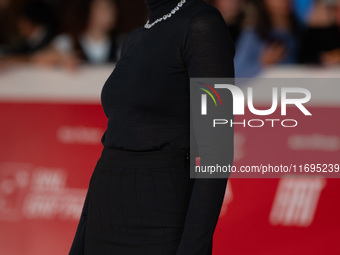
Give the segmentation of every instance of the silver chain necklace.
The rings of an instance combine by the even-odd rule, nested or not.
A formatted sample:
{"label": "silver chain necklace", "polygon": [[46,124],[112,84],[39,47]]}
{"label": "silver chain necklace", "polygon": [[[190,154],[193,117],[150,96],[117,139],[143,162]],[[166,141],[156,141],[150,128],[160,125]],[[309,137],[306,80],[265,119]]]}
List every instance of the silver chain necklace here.
{"label": "silver chain necklace", "polygon": [[145,28],[149,29],[157,23],[158,23],[169,18],[179,10],[183,5],[186,1],[187,0],[181,0],[177,5],[176,7],[171,10],[172,11],[167,14],[166,14],[161,18],[159,18],[152,23],[150,25],[149,20],[148,20],[144,26]]}

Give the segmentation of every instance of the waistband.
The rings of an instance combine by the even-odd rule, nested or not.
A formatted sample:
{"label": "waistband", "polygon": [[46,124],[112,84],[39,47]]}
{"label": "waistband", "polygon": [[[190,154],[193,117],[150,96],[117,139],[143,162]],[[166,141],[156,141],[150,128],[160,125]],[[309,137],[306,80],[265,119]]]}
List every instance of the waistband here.
{"label": "waistband", "polygon": [[174,167],[178,166],[182,166],[189,163],[189,149],[184,149],[172,151],[131,151],[123,150],[111,147],[104,147],[99,160],[103,163],[103,162],[111,164],[115,166],[121,167],[144,168]]}

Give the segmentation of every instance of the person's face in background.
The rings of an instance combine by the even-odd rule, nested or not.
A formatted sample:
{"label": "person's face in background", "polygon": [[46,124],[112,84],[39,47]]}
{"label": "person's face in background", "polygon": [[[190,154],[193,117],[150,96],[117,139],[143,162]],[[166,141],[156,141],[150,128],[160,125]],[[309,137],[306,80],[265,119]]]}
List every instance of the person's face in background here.
{"label": "person's face in background", "polygon": [[113,1],[107,0],[95,0],[92,4],[90,9],[89,20],[89,27],[92,29],[96,29],[102,31],[109,31],[115,27],[116,26],[117,16],[117,10],[116,5]]}
{"label": "person's face in background", "polygon": [[7,9],[9,5],[9,0],[0,0],[0,11]]}
{"label": "person's face in background", "polygon": [[26,18],[24,17],[22,17],[18,19],[17,23],[18,31],[19,35],[23,37],[24,38],[29,38],[34,32],[38,26]]}
{"label": "person's face in background", "polygon": [[339,5],[339,1],[337,0],[316,0],[313,7],[311,12],[310,12],[307,20],[308,24],[309,25],[313,27],[328,27],[337,23],[338,21],[337,13],[337,9]]}
{"label": "person's face in background", "polygon": [[291,0],[264,0],[264,3],[268,12],[271,17],[286,17],[290,14],[292,7]]}
{"label": "person's face in background", "polygon": [[337,4],[336,10],[336,14],[337,22],[338,26],[340,26],[340,1],[338,1]]}
{"label": "person's face in background", "polygon": [[227,23],[233,23],[237,17],[241,10],[243,2],[243,0],[215,0],[214,3],[215,7],[220,11],[223,17]]}

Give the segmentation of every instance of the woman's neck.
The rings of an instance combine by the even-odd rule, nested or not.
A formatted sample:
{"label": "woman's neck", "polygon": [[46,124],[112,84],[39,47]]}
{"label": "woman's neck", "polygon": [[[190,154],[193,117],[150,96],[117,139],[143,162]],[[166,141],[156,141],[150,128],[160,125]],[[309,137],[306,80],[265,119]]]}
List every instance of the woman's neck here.
{"label": "woman's neck", "polygon": [[163,17],[163,15],[167,14],[174,8],[175,8],[180,1],[181,0],[145,0],[146,3],[149,11],[149,13],[148,17],[150,22],[152,22],[159,18]]}

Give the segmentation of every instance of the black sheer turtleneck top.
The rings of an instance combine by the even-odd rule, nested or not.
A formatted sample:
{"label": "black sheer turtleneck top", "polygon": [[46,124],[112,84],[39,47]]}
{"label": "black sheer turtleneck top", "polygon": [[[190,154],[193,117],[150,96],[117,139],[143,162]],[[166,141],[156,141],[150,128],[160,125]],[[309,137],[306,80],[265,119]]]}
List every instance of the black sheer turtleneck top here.
{"label": "black sheer turtleneck top", "polygon": [[[170,18],[155,25],[149,29],[141,27],[128,34],[122,46],[121,57],[103,87],[101,95],[102,106],[108,119],[107,128],[101,139],[103,145],[131,151],[164,150],[175,150],[189,147],[189,77],[233,77],[233,42],[227,30],[226,25],[219,12],[214,8],[201,0],[187,0],[185,4]],[[179,0],[146,0],[149,11],[149,17],[150,23],[168,13],[176,6]]]}
{"label": "black sheer turtleneck top", "polygon": [[[146,151],[159,150],[170,151],[190,148],[190,101],[189,88],[191,77],[234,77],[234,67],[233,63],[234,51],[233,40],[219,11],[202,0],[187,0],[179,10],[171,17],[156,24],[149,29],[141,27],[129,33],[123,42],[120,59],[102,89],[101,98],[103,109],[108,119],[107,128],[101,140],[104,146],[133,151]],[[224,196],[227,179],[195,179],[190,202],[187,213],[185,227],[176,255],[204,255],[211,254],[212,238],[219,215]],[[145,0],[149,10],[149,17],[150,23],[168,13],[177,5],[180,0]]]}

